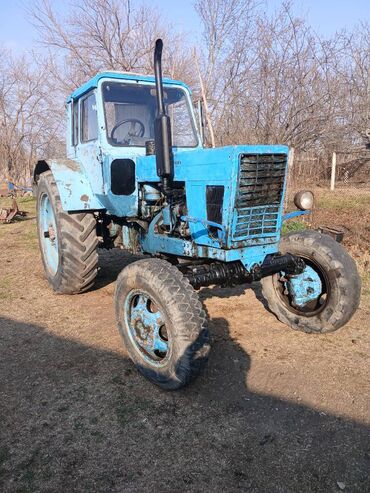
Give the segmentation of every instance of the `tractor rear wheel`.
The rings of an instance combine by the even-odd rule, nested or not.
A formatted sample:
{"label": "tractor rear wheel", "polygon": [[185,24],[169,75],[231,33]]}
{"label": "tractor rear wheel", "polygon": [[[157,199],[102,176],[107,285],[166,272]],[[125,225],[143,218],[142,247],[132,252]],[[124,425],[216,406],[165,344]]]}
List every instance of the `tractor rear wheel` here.
{"label": "tractor rear wheel", "polygon": [[133,263],[123,269],[117,280],[115,296],[115,308],[117,325],[129,355],[140,372],[153,383],[167,390],[177,389],[187,384],[197,376],[207,360],[210,348],[206,314],[195,291],[178,269],[166,261],[158,259],[145,259]]}
{"label": "tractor rear wheel", "polygon": [[62,294],[74,294],[84,292],[93,286],[97,273],[98,256],[97,251],[98,240],[96,230],[96,220],[93,214],[89,212],[79,213],[67,213],[62,208],[61,201],[55,181],[51,171],[40,174],[37,186],[37,226],[40,249],[46,277],[55,292]]}
{"label": "tractor rear wheel", "polygon": [[310,333],[324,333],[334,331],[346,324],[351,318],[359,305],[361,290],[361,281],[354,261],[342,246],[329,236],[312,230],[308,230],[297,233],[292,233],[282,237],[279,250],[283,253],[290,253],[302,258],[306,264],[306,268],[302,274],[295,276],[286,276],[283,272],[262,279],[262,292],[271,311],[276,315],[278,319],[294,329]]}

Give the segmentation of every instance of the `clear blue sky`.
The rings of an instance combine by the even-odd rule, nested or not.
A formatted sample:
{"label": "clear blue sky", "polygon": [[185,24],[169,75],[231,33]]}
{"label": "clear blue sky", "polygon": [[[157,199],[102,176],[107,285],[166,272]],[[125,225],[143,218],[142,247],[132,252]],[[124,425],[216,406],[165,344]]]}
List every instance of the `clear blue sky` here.
{"label": "clear blue sky", "polygon": [[[350,28],[362,20],[370,21],[370,0],[295,0],[295,9],[297,14],[307,17],[314,30],[321,34],[330,36],[342,28]],[[0,0],[0,43],[14,49],[18,52],[32,48],[36,42],[34,30],[28,21],[24,6],[32,4],[32,0]],[[151,0],[147,2],[153,6],[157,5],[170,21],[182,30],[195,36],[199,36],[200,25],[193,7],[193,0]],[[266,8],[273,11],[281,2],[281,0],[265,0]],[[68,0],[53,0],[58,8],[64,10],[68,4]]]}

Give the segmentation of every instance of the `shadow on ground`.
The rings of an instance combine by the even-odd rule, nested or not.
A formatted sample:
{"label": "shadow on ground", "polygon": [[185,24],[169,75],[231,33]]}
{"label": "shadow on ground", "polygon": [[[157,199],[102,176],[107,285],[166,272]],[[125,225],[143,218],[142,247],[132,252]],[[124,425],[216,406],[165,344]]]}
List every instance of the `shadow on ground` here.
{"label": "shadow on ground", "polygon": [[266,310],[272,313],[269,307],[265,298],[263,297],[261,283],[259,282],[254,282],[251,284],[244,284],[230,287],[226,287],[214,286],[207,288],[202,288],[200,292],[200,298],[203,300],[214,297],[221,298],[226,298],[237,297],[245,294],[246,290],[252,290],[256,298],[263,306]]}
{"label": "shadow on ground", "polygon": [[[142,255],[132,255],[123,250],[115,249],[108,250],[102,249],[99,252],[99,272],[97,280],[92,290],[97,290],[116,281],[117,278],[122,269],[124,269],[129,264],[146,257]],[[221,298],[230,298],[230,297],[243,295],[247,289],[252,289],[256,297],[268,311],[270,311],[266,301],[262,295],[261,286],[260,282],[255,282],[252,284],[244,284],[228,288],[215,286],[204,288],[200,291],[200,298],[203,300],[214,297]]]}
{"label": "shadow on ground", "polygon": [[134,255],[130,254],[126,251],[114,248],[109,250],[105,249],[99,249],[99,261],[98,266],[99,270],[97,279],[92,290],[98,290],[116,281],[119,274],[123,268],[132,263],[145,257],[141,255]]}
{"label": "shadow on ground", "polygon": [[136,492],[229,491],[286,492],[308,491],[333,492],[340,491],[337,482],[349,492],[370,491],[370,454],[369,429],[362,425],[320,413],[312,409],[248,391],[248,372],[251,363],[249,355],[229,337],[227,320],[221,318],[210,321],[214,341],[212,356],[205,372],[194,384],[178,392],[167,394],[144,380],[122,354],[102,350],[49,334],[41,327],[0,317],[1,340],[0,351],[0,417],[0,491]]}

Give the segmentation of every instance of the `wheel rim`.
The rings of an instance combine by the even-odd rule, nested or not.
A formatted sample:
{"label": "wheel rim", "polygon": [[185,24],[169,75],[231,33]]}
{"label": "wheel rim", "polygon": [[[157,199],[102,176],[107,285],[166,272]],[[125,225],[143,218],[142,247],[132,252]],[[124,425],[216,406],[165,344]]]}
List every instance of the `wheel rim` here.
{"label": "wheel rim", "polygon": [[42,248],[43,257],[48,270],[53,275],[55,275],[58,269],[59,259],[59,252],[58,239],[55,214],[49,197],[46,193],[40,197],[39,214],[40,240]]}
{"label": "wheel rim", "polygon": [[318,263],[313,260],[303,256],[301,257],[309,268],[313,269],[320,279],[322,285],[322,289],[320,294],[317,298],[302,306],[298,306],[293,303],[293,299],[289,292],[288,280],[283,273],[279,273],[273,276],[273,286],[279,298],[289,311],[300,316],[309,317],[316,316],[324,310],[330,301],[331,294],[330,283],[326,272]]}
{"label": "wheel rim", "polygon": [[124,310],[126,322],[130,338],[137,352],[149,363],[156,366],[163,366],[167,361],[169,357],[171,345],[171,338],[166,326],[166,319],[158,305],[149,294],[139,290],[135,290],[130,292],[125,302]]}

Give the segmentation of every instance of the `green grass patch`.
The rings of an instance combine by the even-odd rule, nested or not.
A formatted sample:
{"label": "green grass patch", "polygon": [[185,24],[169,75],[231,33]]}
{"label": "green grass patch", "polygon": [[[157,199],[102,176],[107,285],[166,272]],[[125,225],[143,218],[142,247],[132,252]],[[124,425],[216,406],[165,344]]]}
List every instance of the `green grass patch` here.
{"label": "green grass patch", "polygon": [[16,199],[19,204],[36,204],[36,198],[32,196],[25,196]]}
{"label": "green grass patch", "polygon": [[283,223],[282,230],[282,234],[287,234],[287,233],[303,231],[304,230],[308,228],[307,224],[300,220],[288,220]]}

